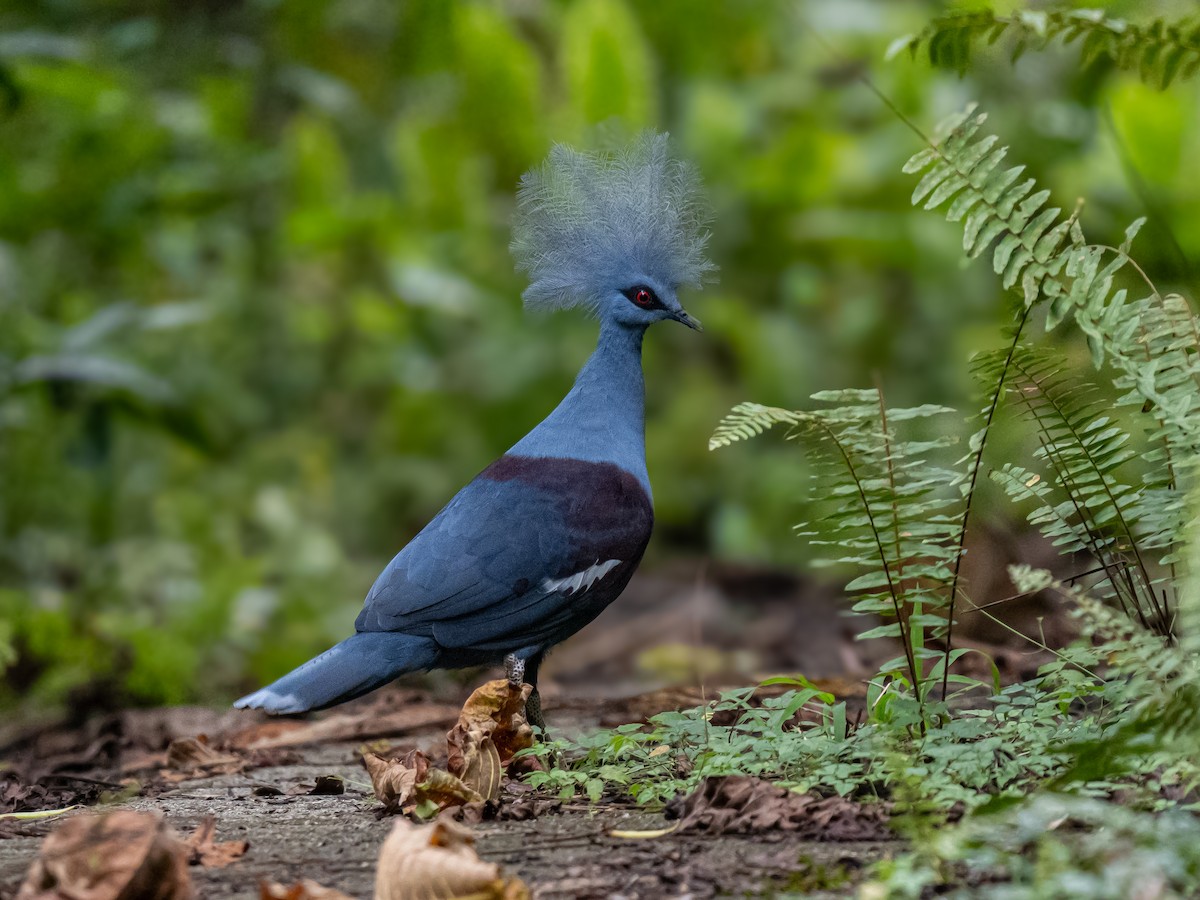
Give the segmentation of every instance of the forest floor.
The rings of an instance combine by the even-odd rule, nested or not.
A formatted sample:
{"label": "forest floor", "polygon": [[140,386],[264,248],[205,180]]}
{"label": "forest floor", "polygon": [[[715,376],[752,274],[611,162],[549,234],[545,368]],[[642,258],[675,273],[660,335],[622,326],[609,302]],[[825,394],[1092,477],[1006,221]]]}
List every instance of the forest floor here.
{"label": "forest floor", "polygon": [[[307,877],[356,898],[371,897],[380,847],[396,821],[377,802],[359,753],[364,745],[423,750],[432,760],[446,755],[446,737],[470,688],[493,674],[468,672],[469,682],[443,679],[418,686],[398,684],[342,707],[297,720],[202,707],[104,711],[69,722],[20,723],[0,727],[0,813],[81,804],[84,808],[50,820],[0,820],[0,900],[14,898],[45,837],[66,819],[94,808],[154,811],[183,837],[213,817],[216,842],[247,841],[248,847],[221,866],[191,865],[189,874],[199,897],[260,897],[260,882],[291,884]],[[872,666],[893,648],[855,642],[833,594],[779,575],[737,572],[703,580],[646,577],[635,581],[606,625],[586,631],[552,658],[544,673],[544,701],[551,728],[567,736],[644,720],[657,712],[698,706],[724,686],[751,684],[766,672],[802,671],[853,705]],[[838,841],[855,830],[824,829],[816,842],[793,831],[767,829],[753,835],[680,831],[656,837],[621,837],[612,832],[654,832],[671,823],[618,797],[564,801],[538,796],[517,779],[505,781],[499,817],[471,824],[479,856],[526,882],[535,897],[644,897],[773,896],[780,893],[850,896],[867,865],[901,846],[885,828],[866,840]],[[996,648],[1002,664],[1032,665]],[[691,681],[689,687],[655,687],[670,681]]]}
{"label": "forest floor", "polygon": [[[121,808],[159,812],[179,835],[189,835],[208,816],[216,817],[216,841],[249,841],[245,854],[225,867],[192,866],[191,877],[200,898],[257,898],[261,880],[291,884],[307,877],[360,899],[372,896],[378,852],[395,819],[382,815],[357,750],[380,730],[368,725],[386,715],[374,704],[365,715],[339,713],[315,721],[359,725],[355,739],[324,739],[294,747],[279,743],[247,753],[272,765],[174,782],[152,775],[138,788],[141,795],[115,801]],[[892,849],[892,841],[836,843],[806,841],[783,832],[755,835],[669,835],[647,839],[612,837],[611,832],[655,830],[669,824],[660,813],[646,813],[632,805],[606,797],[593,807],[585,801],[546,804],[544,812],[525,820],[473,824],[479,855],[525,881],[536,897],[658,897],[760,894],[850,884],[866,864]],[[43,839],[61,819],[4,824],[0,831],[0,898],[13,898]],[[383,722],[390,742],[433,749],[457,716],[455,709],[396,691],[392,697],[426,724],[407,729]],[[610,721],[622,704],[616,700],[555,709],[556,719],[569,729]],[[154,710],[139,713],[139,722],[190,732],[217,724],[210,710],[176,709],[154,723]],[[676,691],[630,699],[625,718],[638,722],[648,707],[687,698]],[[318,780],[329,776],[342,778],[343,794],[311,794]],[[522,791],[509,784],[506,799],[522,798]]]}

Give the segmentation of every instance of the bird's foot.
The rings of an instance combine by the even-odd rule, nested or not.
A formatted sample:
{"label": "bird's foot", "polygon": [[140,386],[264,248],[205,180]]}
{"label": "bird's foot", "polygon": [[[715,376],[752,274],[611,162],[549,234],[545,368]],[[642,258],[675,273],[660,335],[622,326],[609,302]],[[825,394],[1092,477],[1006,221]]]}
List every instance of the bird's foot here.
{"label": "bird's foot", "polygon": [[519,658],[514,654],[510,654],[505,657],[504,664],[506,677],[510,686],[515,689],[520,688],[524,681],[524,677],[526,664],[524,659]]}

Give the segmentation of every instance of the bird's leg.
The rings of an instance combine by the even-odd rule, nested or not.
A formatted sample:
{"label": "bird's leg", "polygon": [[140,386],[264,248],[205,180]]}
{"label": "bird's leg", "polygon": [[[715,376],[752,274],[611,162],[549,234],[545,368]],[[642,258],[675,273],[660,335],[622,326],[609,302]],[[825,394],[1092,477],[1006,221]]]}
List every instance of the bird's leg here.
{"label": "bird's leg", "polygon": [[[540,694],[536,684],[538,669],[544,657],[544,652],[530,659],[527,671],[528,683],[532,685],[532,690],[526,702],[526,721],[537,730],[540,742],[547,745],[550,740],[546,723],[543,715]],[[556,749],[551,749],[548,757],[551,767],[558,769],[565,769],[567,764],[561,752]]]}
{"label": "bird's leg", "polygon": [[508,654],[504,659],[505,674],[508,682],[511,687],[518,690],[524,682],[526,663],[524,659],[519,658],[514,654]]}
{"label": "bird's leg", "polygon": [[545,654],[544,651],[533,655],[528,661],[526,672],[526,680],[532,687],[531,693],[526,702],[526,717],[529,724],[539,729],[542,742],[548,740],[547,726],[542,711],[540,695],[537,685],[538,673]]}
{"label": "bird's leg", "polygon": [[505,675],[510,686],[515,689],[526,683],[530,684],[532,689],[526,703],[526,718],[528,723],[539,729],[544,740],[546,733],[546,725],[542,711],[540,695],[536,684],[538,671],[544,654],[540,653],[526,660],[514,654],[508,654],[504,661]]}
{"label": "bird's leg", "polygon": [[547,729],[541,706],[540,694],[536,686],[534,686],[529,697],[526,702],[526,717],[529,724],[539,729],[543,740],[546,740]]}

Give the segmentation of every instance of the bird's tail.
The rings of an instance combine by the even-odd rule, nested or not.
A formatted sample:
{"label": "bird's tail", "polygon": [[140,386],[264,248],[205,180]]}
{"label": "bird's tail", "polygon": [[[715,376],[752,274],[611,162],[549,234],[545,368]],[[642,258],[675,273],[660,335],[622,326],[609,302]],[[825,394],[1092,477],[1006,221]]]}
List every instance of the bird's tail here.
{"label": "bird's tail", "polygon": [[438,647],[428,638],[390,632],[359,632],[305,663],[268,686],[235,701],[234,707],[260,709],[273,713],[296,713],[323,708],[361,696],[405,673],[432,667],[437,659]]}

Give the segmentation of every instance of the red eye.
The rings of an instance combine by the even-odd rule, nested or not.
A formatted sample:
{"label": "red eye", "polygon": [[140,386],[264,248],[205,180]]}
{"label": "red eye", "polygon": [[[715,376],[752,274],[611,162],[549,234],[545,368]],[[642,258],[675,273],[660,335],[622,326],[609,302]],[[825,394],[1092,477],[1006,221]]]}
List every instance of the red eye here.
{"label": "red eye", "polygon": [[634,303],[640,307],[647,308],[653,306],[653,296],[647,289],[638,289],[633,299]]}

